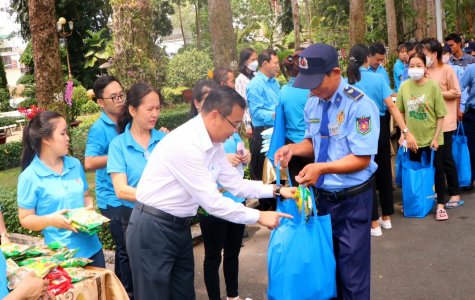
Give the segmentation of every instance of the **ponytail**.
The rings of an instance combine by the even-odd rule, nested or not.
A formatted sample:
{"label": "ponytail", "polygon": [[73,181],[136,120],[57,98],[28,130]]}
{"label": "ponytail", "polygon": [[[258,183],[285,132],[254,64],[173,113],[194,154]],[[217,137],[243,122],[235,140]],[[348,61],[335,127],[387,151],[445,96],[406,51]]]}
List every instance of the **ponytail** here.
{"label": "ponytail", "polygon": [[29,136],[30,124],[28,124],[24,127],[23,131],[23,135],[22,140],[23,147],[21,157],[21,166],[22,170],[24,170],[29,166],[33,159],[36,154],[36,152],[32,147],[29,140],[30,138]]}
{"label": "ponytail", "polygon": [[350,49],[349,56],[350,56],[347,71],[348,84],[355,84],[361,80],[361,73],[359,69],[362,65],[366,63],[369,55],[369,49],[365,46],[361,44],[356,44]]}

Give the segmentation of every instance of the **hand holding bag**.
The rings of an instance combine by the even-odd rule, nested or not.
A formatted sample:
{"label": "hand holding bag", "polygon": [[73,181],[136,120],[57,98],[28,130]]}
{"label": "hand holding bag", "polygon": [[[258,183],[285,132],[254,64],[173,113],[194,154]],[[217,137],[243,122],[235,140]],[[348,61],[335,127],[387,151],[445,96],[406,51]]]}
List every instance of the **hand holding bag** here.
{"label": "hand holding bag", "polygon": [[472,185],[472,180],[470,156],[467,141],[467,137],[465,136],[464,129],[462,122],[458,122],[458,127],[456,132],[453,136],[452,150],[452,154],[455,162],[460,187],[464,187]]}

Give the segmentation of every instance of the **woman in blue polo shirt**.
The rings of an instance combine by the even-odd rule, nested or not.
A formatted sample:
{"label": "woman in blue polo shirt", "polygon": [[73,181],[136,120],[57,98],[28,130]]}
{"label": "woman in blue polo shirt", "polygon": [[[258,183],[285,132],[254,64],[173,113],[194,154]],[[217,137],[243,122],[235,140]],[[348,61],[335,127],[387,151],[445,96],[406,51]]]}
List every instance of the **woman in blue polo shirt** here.
{"label": "woman in blue polo shirt", "polygon": [[382,210],[382,218],[379,217],[378,209],[378,205],[375,197],[373,209],[371,235],[378,236],[382,235],[381,227],[388,229],[393,228],[389,217],[394,213],[391,163],[390,140],[389,118],[387,111],[391,114],[403,133],[406,139],[409,148],[415,150],[417,146],[415,139],[409,131],[401,114],[392,100],[392,91],[382,76],[373,72],[368,72],[369,63],[368,59],[370,51],[367,47],[361,44],[357,44],[351,48],[349,55],[350,57],[347,71],[348,83],[358,88],[368,96],[378,106],[380,114],[380,132],[378,146],[378,152],[374,159],[378,166],[376,173],[376,187],[379,192],[379,197]]}
{"label": "woman in blue polo shirt", "polygon": [[105,267],[105,262],[101,244],[97,236],[79,232],[71,226],[71,222],[64,215],[68,210],[83,207],[93,208],[93,200],[89,193],[84,170],[79,160],[67,155],[69,148],[69,138],[67,134],[67,125],[65,120],[59,113],[51,111],[44,111],[35,116],[24,129],[23,134],[22,171],[18,180],[17,196],[20,224],[27,229],[37,231],[42,231],[46,244],[56,241],[64,242],[71,249],[80,249],[75,256],[92,259],[91,266]]}

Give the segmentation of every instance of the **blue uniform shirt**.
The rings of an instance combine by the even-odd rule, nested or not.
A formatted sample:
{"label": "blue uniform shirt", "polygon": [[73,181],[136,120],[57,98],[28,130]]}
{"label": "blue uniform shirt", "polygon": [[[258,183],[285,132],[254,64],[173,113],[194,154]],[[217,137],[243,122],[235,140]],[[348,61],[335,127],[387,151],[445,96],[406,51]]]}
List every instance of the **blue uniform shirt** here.
{"label": "blue uniform shirt", "polygon": [[[157,144],[166,134],[155,129],[151,129],[151,139],[150,137],[148,148],[145,149],[135,141],[130,131],[130,122],[126,127],[124,132],[112,140],[109,147],[107,167],[107,173],[124,173],[127,177],[127,183],[129,186],[136,187],[141,177],[149,156]],[[123,205],[132,208],[134,207],[135,203],[130,201],[121,199]]]}
{"label": "blue uniform shirt", "polygon": [[467,88],[467,95],[464,109],[472,108],[475,109],[475,64],[472,64],[467,67],[460,81],[461,88],[464,92]]}
{"label": "blue uniform shirt", "polygon": [[[378,108],[371,99],[346,83],[342,79],[337,90],[330,100],[331,104],[328,110],[329,124],[329,129],[328,162],[335,161],[351,154],[364,156],[371,155],[371,161],[368,167],[360,171],[347,174],[326,174],[321,188],[330,191],[337,191],[358,185],[368,180],[377,169],[377,165],[374,161],[374,156],[377,152],[380,125]],[[306,129],[305,138],[312,139],[313,146],[316,162],[318,157],[320,145],[320,123],[322,119],[322,106],[318,97],[313,96],[308,99],[305,109],[305,117]]]}
{"label": "blue uniform shirt", "polygon": [[386,98],[391,96],[392,91],[385,81],[381,75],[370,72],[364,66],[359,68],[361,75],[361,80],[352,85],[356,87],[366,94],[377,106],[379,111],[379,116],[384,116],[386,112],[387,108],[384,102]]}
{"label": "blue uniform shirt", "polygon": [[253,127],[266,126],[273,126],[274,121],[273,116],[274,116],[275,108],[278,103],[278,95],[280,88],[279,84],[275,78],[269,78],[259,71],[256,76],[250,81],[247,87],[246,94]]}
{"label": "blue uniform shirt", "polygon": [[[18,206],[23,209],[34,210],[36,215],[43,216],[51,214],[63,209],[71,209],[84,207],[84,194],[88,187],[83,167],[78,159],[66,155],[63,159],[64,164],[62,174],[59,174],[48,168],[36,155],[32,162],[20,175],[18,181],[17,196]],[[90,258],[99,251],[102,247],[97,235],[91,236],[85,233],[75,233],[69,230],[56,228],[50,226],[42,230],[46,245],[57,240],[66,244],[68,248],[73,249],[79,248],[79,252],[74,257]]]}
{"label": "blue uniform shirt", "polygon": [[[86,145],[85,156],[107,156],[110,142],[118,135],[115,123],[108,117],[106,113],[102,112],[100,117],[92,126],[88,134],[87,144]],[[107,168],[96,169],[96,196],[97,206],[102,209],[106,209],[108,205],[114,207],[122,206],[122,202],[116,196],[110,175],[107,172]]]}
{"label": "blue uniform shirt", "polygon": [[7,282],[6,265],[6,260],[1,250],[0,252],[0,299],[2,299],[8,295],[9,293],[7,286]]}
{"label": "blue uniform shirt", "polygon": [[[233,154],[237,153],[237,144],[243,141],[238,133],[233,133],[233,135],[225,141],[224,146],[223,144],[224,148],[226,154],[233,153]],[[224,192],[223,194],[224,196],[233,200],[240,203],[244,202],[245,198],[243,198],[235,196],[229,192]],[[242,176],[244,176],[244,171],[242,163],[236,167],[236,168],[241,175]]]}
{"label": "blue uniform shirt", "polygon": [[369,70],[375,73],[379,74],[383,77],[389,87],[390,85],[390,81],[388,75],[388,74],[385,68],[380,64],[377,68],[378,69],[375,69],[370,66],[369,66],[368,70]]}
{"label": "blue uniform shirt", "polygon": [[400,59],[397,59],[394,65],[393,69],[394,85],[394,89],[396,93],[397,93],[401,84],[406,78],[407,67],[406,66]]}
{"label": "blue uniform shirt", "polygon": [[303,140],[305,132],[305,125],[303,112],[310,90],[306,89],[294,88],[293,85],[296,77],[291,77],[288,83],[284,86],[283,86],[278,95],[279,105],[282,105],[285,118],[285,122],[286,138],[289,139],[295,143],[298,143]]}

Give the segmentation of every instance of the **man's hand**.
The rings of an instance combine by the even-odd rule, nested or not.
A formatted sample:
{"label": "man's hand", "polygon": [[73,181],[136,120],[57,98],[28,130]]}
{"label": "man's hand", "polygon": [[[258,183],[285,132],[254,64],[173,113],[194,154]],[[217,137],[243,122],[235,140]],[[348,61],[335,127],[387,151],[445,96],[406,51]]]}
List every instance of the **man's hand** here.
{"label": "man's hand", "polygon": [[276,167],[279,162],[281,163],[281,168],[286,168],[288,167],[288,163],[291,159],[293,154],[291,149],[289,145],[285,145],[276,151],[274,155],[274,161],[276,165]]}
{"label": "man's hand", "polygon": [[269,229],[271,230],[276,228],[277,226],[278,228],[279,222],[281,217],[288,218],[293,218],[291,215],[279,212],[271,211],[261,211],[260,214],[258,221],[259,224],[265,226]]}
{"label": "man's hand", "polygon": [[68,219],[63,215],[71,210],[65,209],[62,210],[60,210],[53,214],[46,216],[49,219],[47,220],[48,226],[52,226],[58,228],[66,229],[74,232],[77,233],[77,230],[73,227],[71,225],[72,221]]}
{"label": "man's hand", "polygon": [[313,185],[317,182],[318,178],[322,175],[321,164],[317,163],[312,163],[307,165],[306,165],[299,173],[295,178],[298,183],[306,185],[306,186]]}
{"label": "man's hand", "polygon": [[413,135],[409,132],[407,132],[406,135],[406,140],[407,146],[413,153],[417,152],[418,146],[416,140]]}
{"label": "man's hand", "polygon": [[289,198],[293,199],[295,198],[295,194],[297,190],[297,187],[281,187],[280,191],[280,195],[284,198]]}
{"label": "man's hand", "polygon": [[241,158],[238,154],[228,153],[230,154],[226,154],[228,160],[231,164],[234,167],[238,166],[241,162]]}
{"label": "man's hand", "polygon": [[251,159],[251,154],[249,150],[245,149],[244,148],[244,153],[241,157],[241,159],[242,163],[246,164],[246,165],[250,163]]}
{"label": "man's hand", "polygon": [[457,117],[458,121],[462,122],[461,121],[463,120],[463,116],[464,114],[458,107],[457,112]]}

